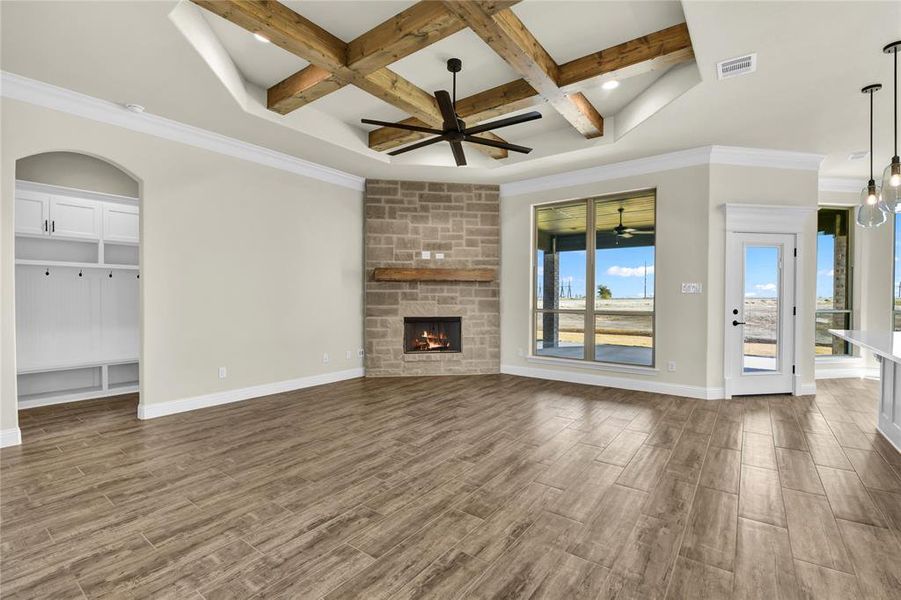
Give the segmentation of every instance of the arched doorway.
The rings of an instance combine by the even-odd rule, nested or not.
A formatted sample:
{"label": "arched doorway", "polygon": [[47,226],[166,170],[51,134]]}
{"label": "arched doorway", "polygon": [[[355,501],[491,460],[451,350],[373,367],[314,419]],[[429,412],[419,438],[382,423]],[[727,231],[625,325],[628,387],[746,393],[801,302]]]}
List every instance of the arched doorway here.
{"label": "arched doorway", "polygon": [[81,412],[108,408],[136,410],[140,385],[141,319],[140,245],[140,182],[126,170],[105,159],[79,152],[57,151],[31,155],[17,160],[14,204],[15,260],[16,382],[20,427],[27,439],[28,410]]}

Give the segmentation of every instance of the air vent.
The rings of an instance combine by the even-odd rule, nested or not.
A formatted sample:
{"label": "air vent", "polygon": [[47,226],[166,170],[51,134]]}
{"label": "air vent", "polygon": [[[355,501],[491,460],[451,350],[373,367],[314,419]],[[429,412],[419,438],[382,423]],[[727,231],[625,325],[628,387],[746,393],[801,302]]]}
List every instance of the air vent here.
{"label": "air vent", "polygon": [[863,150],[850,153],[848,157],[849,160],[860,160],[866,158],[869,154],[868,150]]}
{"label": "air vent", "polygon": [[748,74],[756,71],[756,52],[746,55],[730,59],[717,63],[717,75],[720,80]]}

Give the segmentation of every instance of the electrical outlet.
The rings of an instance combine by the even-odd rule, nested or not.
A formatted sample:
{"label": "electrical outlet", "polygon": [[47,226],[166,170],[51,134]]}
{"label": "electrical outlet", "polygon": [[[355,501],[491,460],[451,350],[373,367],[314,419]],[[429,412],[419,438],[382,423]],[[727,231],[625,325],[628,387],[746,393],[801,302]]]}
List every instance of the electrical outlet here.
{"label": "electrical outlet", "polygon": [[435,255],[436,260],[443,260],[445,256],[444,253],[440,252],[437,252]]}
{"label": "electrical outlet", "polygon": [[352,359],[352,352],[351,350],[347,350],[345,354],[347,355],[345,357],[347,361]]}
{"label": "electrical outlet", "polygon": [[667,370],[670,372],[675,372],[677,367],[676,362],[674,361],[669,361],[667,364]]}
{"label": "electrical outlet", "polygon": [[361,348],[360,347],[357,351],[357,357],[359,358],[363,358],[364,356],[364,350]]}
{"label": "electrical outlet", "polygon": [[322,360],[323,363],[328,363],[329,361],[329,354],[327,353],[323,353]]}
{"label": "electrical outlet", "polygon": [[702,283],[686,282],[681,283],[681,292],[684,294],[698,294],[702,293]]}
{"label": "electrical outlet", "polygon": [[218,368],[218,376],[221,380],[227,377],[227,368],[224,366]]}
{"label": "electrical outlet", "polygon": [[424,259],[430,259],[431,257],[431,251],[425,250],[421,252],[421,258]]}

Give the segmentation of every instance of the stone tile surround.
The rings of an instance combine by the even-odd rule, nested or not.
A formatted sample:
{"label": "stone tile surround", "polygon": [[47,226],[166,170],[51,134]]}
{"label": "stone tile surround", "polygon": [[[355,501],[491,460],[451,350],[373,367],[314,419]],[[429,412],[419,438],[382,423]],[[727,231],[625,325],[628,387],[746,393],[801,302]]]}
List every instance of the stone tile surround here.
{"label": "stone tile surround", "polygon": [[[371,278],[375,267],[427,268],[462,268],[487,267],[499,270],[499,188],[495,185],[463,184],[377,180],[366,182],[364,247],[365,275],[365,368],[367,376],[388,376],[499,373],[500,362],[499,282],[376,282]],[[404,354],[403,349],[403,316],[462,316],[462,353]],[[432,251],[431,259],[420,258],[422,251]],[[435,253],[444,253],[444,260],[436,260]]]}

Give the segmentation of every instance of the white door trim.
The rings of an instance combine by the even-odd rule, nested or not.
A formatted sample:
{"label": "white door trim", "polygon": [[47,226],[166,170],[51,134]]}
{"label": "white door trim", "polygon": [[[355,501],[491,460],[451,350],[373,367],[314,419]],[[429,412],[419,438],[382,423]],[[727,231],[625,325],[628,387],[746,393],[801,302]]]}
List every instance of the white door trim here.
{"label": "white door trim", "polygon": [[[807,246],[810,231],[815,231],[816,206],[794,206],[743,204],[724,204],[726,236],[730,233],[759,233],[794,234],[797,253],[795,262],[794,287],[795,292],[794,303],[797,314],[794,320],[793,362],[797,367],[793,380],[792,395],[803,395],[809,392],[802,384],[806,366],[802,358],[804,342],[802,327],[806,315],[811,314],[806,305],[807,296],[804,275],[806,271],[804,250]],[[730,366],[728,359],[730,332],[724,329],[724,384],[724,396],[731,399]],[[728,266],[728,257],[724,264],[726,286],[731,281]],[[723,312],[730,312],[724,301]]]}

